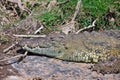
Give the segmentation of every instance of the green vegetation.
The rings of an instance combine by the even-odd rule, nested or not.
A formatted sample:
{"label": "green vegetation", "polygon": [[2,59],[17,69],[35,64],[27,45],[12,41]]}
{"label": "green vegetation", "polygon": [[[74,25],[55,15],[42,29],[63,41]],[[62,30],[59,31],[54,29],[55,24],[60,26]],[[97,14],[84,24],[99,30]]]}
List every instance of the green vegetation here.
{"label": "green vegetation", "polygon": [[[65,20],[72,18],[75,10],[75,5],[76,7],[77,1],[75,0],[69,0],[71,1],[65,4],[60,5],[52,7],[53,8],[49,11],[45,11],[43,14],[37,15],[36,14],[35,18],[42,21],[49,29],[53,27],[54,26],[58,25],[63,24],[67,21]],[[58,0],[58,2],[62,2],[66,0]]]}
{"label": "green vegetation", "polygon": [[[101,29],[99,28],[106,29],[120,29],[120,24],[119,23],[120,19],[119,21],[120,12],[120,8],[119,4],[120,4],[118,0],[93,0],[95,1],[91,0],[83,0],[83,12],[85,12],[85,15],[83,19],[85,21],[82,21],[82,22],[86,22],[82,24],[84,25],[83,26],[86,24],[90,23],[92,20],[89,19],[93,19],[98,18],[97,24],[97,28]],[[113,23],[108,21],[108,17],[112,17],[115,19],[115,23],[114,21]],[[110,14],[109,14],[108,9],[111,8],[112,9],[114,14]],[[81,21],[80,19],[79,21],[80,23]],[[108,14],[110,15],[106,16]],[[89,23],[86,23],[87,21]]]}
{"label": "green vegetation", "polygon": [[111,3],[112,5],[113,0],[83,0],[83,8],[84,10],[83,11],[88,13],[92,16],[97,17],[102,16],[105,12],[106,14],[106,10],[107,11],[109,6],[110,6]]}
{"label": "green vegetation", "polygon": [[[120,8],[119,4],[120,4],[118,0],[82,0],[82,9],[81,7],[80,12],[76,20],[79,24],[80,25],[79,28],[81,28],[85,27],[89,25],[93,22],[93,20],[97,19],[97,26],[96,30],[99,29],[120,29],[120,26],[119,21],[120,21],[118,17],[120,16],[119,13],[120,15]],[[67,3],[62,5],[56,6],[55,6],[50,10],[52,11],[46,11],[43,13],[39,15],[36,15],[35,18],[37,18],[37,19],[42,21],[50,30],[54,28],[52,27],[55,26],[66,23],[66,21],[69,21],[73,16],[77,2],[79,0],[69,0],[71,1]],[[113,8],[112,9],[115,14],[112,15],[112,16],[115,20],[115,22],[110,22],[108,21],[108,17],[106,16],[109,12],[108,11],[109,8]],[[62,2],[66,0],[58,0],[58,2]]]}
{"label": "green vegetation", "polygon": [[[78,27],[79,29],[85,27],[86,27],[92,23],[95,19],[97,19],[96,26],[95,30],[114,29],[120,29],[120,4],[119,0],[82,0],[82,3],[80,11],[76,19],[77,22],[79,26]],[[58,29],[56,29],[58,25],[62,25],[65,24],[72,19],[73,15],[75,11],[75,8],[77,4],[78,0],[71,0],[68,2],[64,4],[58,5],[53,6],[49,11],[46,7],[50,2],[52,0],[38,0],[34,3],[34,7],[29,0],[26,3],[26,7],[30,10],[32,11],[32,16],[33,14],[34,18],[42,22],[46,28],[43,32],[46,32],[47,29],[47,32],[56,30]],[[11,22],[3,25],[5,26],[9,26],[10,24],[14,24],[20,21],[21,20],[26,18],[27,15],[28,17],[28,13],[24,12],[23,12],[18,20],[15,20],[15,22]],[[59,4],[59,2],[63,2],[66,0],[57,0]],[[109,18],[113,18],[115,20],[111,21],[109,20]],[[110,7],[111,11],[112,9],[112,12],[108,11]],[[41,6],[41,5],[45,5],[46,6]],[[33,1],[35,0],[30,0]],[[6,15],[7,17],[7,14]]]}

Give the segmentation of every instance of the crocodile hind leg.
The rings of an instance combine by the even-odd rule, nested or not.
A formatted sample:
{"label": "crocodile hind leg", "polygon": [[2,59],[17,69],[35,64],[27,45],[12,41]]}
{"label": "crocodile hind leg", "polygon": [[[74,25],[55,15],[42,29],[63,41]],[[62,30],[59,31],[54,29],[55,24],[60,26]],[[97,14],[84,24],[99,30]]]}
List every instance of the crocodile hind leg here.
{"label": "crocodile hind leg", "polygon": [[99,62],[93,66],[91,67],[92,71],[97,71],[99,73],[106,74],[117,73],[115,74],[120,73],[120,64],[119,66],[120,62],[120,58],[113,58],[115,59],[108,60],[104,62]]}

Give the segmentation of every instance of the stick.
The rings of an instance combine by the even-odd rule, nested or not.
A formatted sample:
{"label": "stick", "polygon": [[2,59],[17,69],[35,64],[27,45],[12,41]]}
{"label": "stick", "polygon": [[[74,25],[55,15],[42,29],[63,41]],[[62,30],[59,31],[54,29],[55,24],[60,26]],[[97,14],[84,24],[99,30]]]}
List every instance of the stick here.
{"label": "stick", "polygon": [[90,24],[88,27],[85,27],[77,31],[76,34],[77,34],[83,31],[94,27],[96,22],[96,20],[94,20],[91,26]]}
{"label": "stick", "polygon": [[76,8],[74,15],[72,19],[72,21],[75,21],[75,19],[77,16],[79,12],[81,6],[81,2],[83,1],[79,0],[78,1]]}
{"label": "stick", "polygon": [[56,5],[58,6],[59,5],[64,4],[70,1],[71,0],[65,0],[67,1],[57,3]]}
{"label": "stick", "polygon": [[15,46],[17,44],[12,44],[12,45],[2,51],[5,53]]}
{"label": "stick", "polygon": [[28,52],[29,51],[26,51],[23,56],[20,57],[18,61],[19,63],[21,61],[27,56]]}
{"label": "stick", "polygon": [[75,19],[78,14],[79,10],[80,10],[81,0],[78,0],[78,2],[76,6],[76,11],[75,9],[74,15],[71,21],[68,23],[64,25],[63,25],[61,29],[63,33],[68,34],[70,32],[74,33],[75,31]]}
{"label": "stick", "polygon": [[20,61],[24,59],[28,53],[27,51],[23,54],[22,54],[9,58],[1,60],[0,61],[1,62],[7,61],[12,59],[19,58],[18,62],[19,61]]}
{"label": "stick", "polygon": [[41,27],[37,29],[34,33],[35,34],[37,34],[39,32],[41,32],[39,31],[45,27],[41,24]]}
{"label": "stick", "polygon": [[1,60],[0,61],[1,62],[8,61],[8,60],[20,57],[24,56],[21,54],[13,57]]}
{"label": "stick", "polygon": [[17,35],[13,34],[13,36],[18,37],[27,37],[25,38],[32,37],[46,37],[46,35]]}

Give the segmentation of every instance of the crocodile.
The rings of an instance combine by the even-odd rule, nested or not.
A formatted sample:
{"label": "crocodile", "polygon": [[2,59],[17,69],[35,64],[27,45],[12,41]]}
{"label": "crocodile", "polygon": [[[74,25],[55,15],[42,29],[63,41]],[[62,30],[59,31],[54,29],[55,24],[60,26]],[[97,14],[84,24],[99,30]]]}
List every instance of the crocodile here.
{"label": "crocodile", "polygon": [[60,33],[62,34],[50,34],[46,36],[48,37],[36,38],[24,39],[20,41],[18,45],[22,47],[22,49],[27,50],[25,51],[32,52],[34,54],[39,54],[39,55],[51,57],[67,61],[79,62],[96,63],[101,61],[105,61],[109,59],[114,56],[115,57],[120,57],[120,30],[105,30],[107,31],[95,32],[97,31],[87,32],[86,31],[78,34],[72,34],[67,35]]}

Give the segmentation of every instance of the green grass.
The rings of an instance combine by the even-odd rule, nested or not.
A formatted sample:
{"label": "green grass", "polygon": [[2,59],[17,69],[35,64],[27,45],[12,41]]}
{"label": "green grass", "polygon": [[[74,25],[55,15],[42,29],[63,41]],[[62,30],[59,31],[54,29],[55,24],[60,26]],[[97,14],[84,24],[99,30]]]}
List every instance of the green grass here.
{"label": "green grass", "polygon": [[[61,25],[65,23],[67,19],[69,19],[73,17],[73,14],[75,10],[75,5],[76,7],[77,1],[75,0],[69,0],[71,1],[67,3],[62,5],[52,7],[51,11],[45,11],[41,14],[39,15],[35,15],[35,18],[38,20],[42,21],[45,26],[48,26],[46,27],[50,30],[54,30],[52,31],[57,30],[56,27],[53,26],[56,26]],[[58,0],[58,2],[62,2],[66,0]]]}
{"label": "green grass", "polygon": [[[119,0],[82,0],[82,6],[78,15],[76,19],[77,23],[78,21],[79,27],[80,28],[87,27],[89,25],[97,18],[97,23],[96,23],[97,25],[96,30],[98,30],[102,28],[103,29],[120,29],[120,17],[119,19],[120,15],[120,5],[119,7],[120,3]],[[31,15],[35,16],[33,17],[40,21],[45,25],[48,30],[48,31],[57,30],[55,26],[62,25],[66,23],[66,21],[67,21],[71,20],[75,11],[76,3],[77,5],[78,0],[70,0],[68,3],[57,6],[51,7],[53,8],[49,11],[45,8],[40,6],[42,1],[43,2],[44,2],[48,4],[51,1],[49,0],[38,0],[38,2],[35,7],[31,7],[29,2],[29,0],[26,4],[28,8],[32,10],[33,14]],[[105,16],[106,12],[107,14],[108,8],[112,8],[115,12],[115,24],[114,22],[111,26],[111,23],[109,23]],[[58,2],[62,2],[66,0],[57,0]],[[22,17],[26,17],[26,16],[25,12]],[[44,32],[47,30],[43,30]]]}
{"label": "green grass", "polygon": [[[94,20],[97,18],[98,19],[97,22],[97,27],[96,29],[104,28],[105,26],[105,29],[119,29],[120,26],[118,23],[119,23],[119,21],[111,26],[110,28],[110,26],[108,22],[108,21],[101,17],[104,17],[104,14],[106,14],[108,10],[108,8],[113,7],[113,8],[115,11],[119,11],[120,10],[119,3],[118,4],[114,4],[115,1],[119,1],[117,0],[82,0],[82,9],[81,7],[80,12],[76,20],[77,20],[80,26],[78,27],[80,28],[85,27],[91,24],[93,21]],[[63,5],[58,6],[54,6],[50,12],[47,11],[45,12],[41,15],[37,15],[36,17],[37,19],[42,21],[49,29],[53,29],[53,26],[59,25],[65,23],[66,21],[67,20],[72,18],[75,10],[76,5],[78,0],[69,0],[71,1]],[[58,2],[62,2],[66,0],[58,0]]]}
{"label": "green grass", "polygon": [[[115,3],[116,1],[120,1],[118,0],[81,0],[83,1],[82,4],[82,9],[77,20],[79,20],[77,21],[81,24],[80,28],[85,27],[89,25],[93,22],[93,20],[97,19],[97,24],[96,22],[97,26],[96,29],[98,29],[98,30],[102,28],[103,29],[120,29],[119,26],[120,28],[119,21],[119,16],[120,15],[116,14],[116,12],[120,13],[120,6],[118,4],[120,3]],[[109,8],[112,8],[115,13],[115,16],[116,16],[115,19],[116,22],[115,23],[111,25],[111,23],[109,23],[105,16],[105,14],[107,14]]]}
{"label": "green grass", "polygon": [[111,4],[112,4],[113,0],[82,0],[83,2],[83,8],[84,10],[82,11],[89,13],[91,16],[98,17],[102,16],[105,12],[106,14],[106,12]]}

